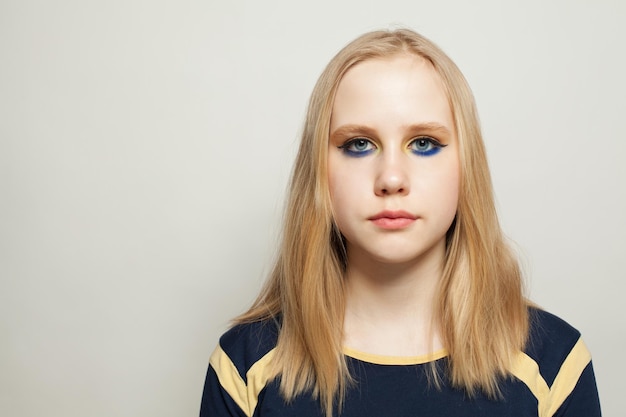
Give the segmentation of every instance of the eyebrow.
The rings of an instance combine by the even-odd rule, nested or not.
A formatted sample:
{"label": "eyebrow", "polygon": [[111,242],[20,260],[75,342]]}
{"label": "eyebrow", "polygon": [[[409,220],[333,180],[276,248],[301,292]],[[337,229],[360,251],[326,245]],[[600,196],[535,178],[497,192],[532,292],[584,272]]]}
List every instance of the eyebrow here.
{"label": "eyebrow", "polygon": [[[434,122],[429,122],[410,125],[404,128],[405,131],[410,132],[410,136],[419,135],[425,135],[442,136],[449,139],[452,135],[450,130],[442,124]],[[333,131],[330,135],[331,140],[350,136],[361,135],[369,137],[373,137],[377,136],[376,130],[370,127],[363,125],[350,124],[341,126]]]}

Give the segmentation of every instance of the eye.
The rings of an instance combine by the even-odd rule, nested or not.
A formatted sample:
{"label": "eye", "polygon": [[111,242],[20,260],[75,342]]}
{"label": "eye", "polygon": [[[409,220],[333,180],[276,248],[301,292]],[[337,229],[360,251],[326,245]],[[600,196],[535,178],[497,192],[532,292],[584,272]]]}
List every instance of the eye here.
{"label": "eye", "polygon": [[421,156],[431,156],[437,154],[443,147],[448,146],[442,144],[434,138],[426,137],[419,137],[412,140],[409,145],[410,150],[415,154]]}
{"label": "eye", "polygon": [[349,140],[343,144],[337,147],[340,149],[348,156],[361,157],[369,154],[376,149],[375,145],[368,139],[364,138],[355,138]]}

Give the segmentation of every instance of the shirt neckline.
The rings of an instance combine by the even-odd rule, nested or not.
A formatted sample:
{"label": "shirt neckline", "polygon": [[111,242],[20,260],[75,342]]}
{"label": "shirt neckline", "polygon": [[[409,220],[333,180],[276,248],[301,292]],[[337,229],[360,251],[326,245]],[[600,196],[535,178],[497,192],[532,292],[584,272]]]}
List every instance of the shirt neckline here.
{"label": "shirt neckline", "polygon": [[415,365],[429,363],[443,358],[449,355],[446,349],[441,349],[431,353],[417,356],[392,356],[375,354],[363,352],[347,347],[343,347],[343,353],[347,356],[365,362],[381,365]]}

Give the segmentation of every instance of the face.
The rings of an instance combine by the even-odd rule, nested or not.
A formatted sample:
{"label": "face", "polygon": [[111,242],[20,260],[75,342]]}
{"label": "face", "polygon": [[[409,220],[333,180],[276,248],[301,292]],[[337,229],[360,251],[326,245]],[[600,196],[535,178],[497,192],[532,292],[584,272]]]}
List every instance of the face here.
{"label": "face", "polygon": [[445,236],[456,214],[459,188],[459,166],[457,141],[452,114],[442,82],[430,63],[417,56],[407,54],[380,59],[371,59],[358,64],[347,72],[338,86],[331,119],[328,160],[329,185],[335,222],[346,239],[349,264],[362,258],[385,263],[403,263],[422,260],[430,256],[443,257],[445,249]]}

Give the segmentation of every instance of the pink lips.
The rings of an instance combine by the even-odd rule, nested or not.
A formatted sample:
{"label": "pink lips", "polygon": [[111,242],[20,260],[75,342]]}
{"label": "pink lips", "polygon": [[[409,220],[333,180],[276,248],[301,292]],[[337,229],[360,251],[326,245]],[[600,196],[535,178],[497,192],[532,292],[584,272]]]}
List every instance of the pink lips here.
{"label": "pink lips", "polygon": [[412,214],[405,211],[396,211],[386,210],[369,218],[368,220],[372,221],[375,225],[381,228],[386,229],[401,229],[406,227],[413,223],[418,218]]}

